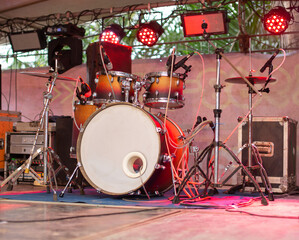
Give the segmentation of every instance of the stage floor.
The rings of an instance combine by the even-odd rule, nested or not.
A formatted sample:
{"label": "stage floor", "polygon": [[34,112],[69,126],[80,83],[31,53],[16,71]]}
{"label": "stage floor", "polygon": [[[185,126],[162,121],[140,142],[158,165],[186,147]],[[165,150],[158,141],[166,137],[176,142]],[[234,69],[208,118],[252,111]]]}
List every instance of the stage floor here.
{"label": "stage floor", "polygon": [[[221,209],[215,209],[211,208],[205,209],[175,208],[128,206],[102,206],[97,204],[32,201],[0,199],[0,233],[1,239],[107,239],[115,240],[124,239],[189,239],[236,239],[240,240],[265,239],[278,239],[297,240],[299,235],[299,195],[275,195],[275,201],[269,201],[269,206],[263,206],[260,201],[255,201],[251,205],[239,208]],[[38,191],[42,188],[30,185],[18,185],[13,188],[13,193],[28,191]],[[5,186],[0,194],[6,194]],[[65,193],[70,195],[73,193]]]}

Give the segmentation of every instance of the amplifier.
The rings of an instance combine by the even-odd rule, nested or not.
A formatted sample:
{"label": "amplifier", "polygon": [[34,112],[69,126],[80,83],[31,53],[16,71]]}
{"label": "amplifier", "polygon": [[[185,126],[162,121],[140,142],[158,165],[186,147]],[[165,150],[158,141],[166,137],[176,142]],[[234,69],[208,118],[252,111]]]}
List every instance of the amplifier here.
{"label": "amplifier", "polygon": [[[29,133],[31,132],[7,132],[6,137],[6,153],[9,154],[30,154],[35,138],[36,133],[35,132]],[[37,142],[34,151],[38,150],[39,148],[43,147],[44,143],[44,135],[39,135],[37,139]]]}
{"label": "amplifier", "polygon": [[[5,156],[4,173],[4,177],[7,177],[13,169],[20,166],[30,155],[32,149],[36,134],[36,132],[6,132],[5,147]],[[39,136],[38,136],[36,145],[34,149],[34,153],[40,148],[44,147],[44,137],[43,132],[40,132]],[[54,147],[54,142],[55,132],[49,132],[48,137],[49,146]],[[38,167],[44,163],[36,159],[37,162],[33,162],[34,167]],[[25,180],[24,174],[23,177]]]}
{"label": "amplifier", "polygon": [[[296,151],[297,121],[293,120],[288,117],[253,117],[252,126],[252,142],[257,148],[262,159],[262,163],[267,173],[274,193],[283,193],[288,192],[296,187]],[[238,128],[238,147],[241,148],[246,143],[248,143],[248,122],[246,121]],[[239,156],[242,163],[246,166],[248,166],[248,148],[245,148]],[[238,183],[242,183],[242,176],[238,176]],[[257,175],[256,180],[261,184],[261,179]]]}

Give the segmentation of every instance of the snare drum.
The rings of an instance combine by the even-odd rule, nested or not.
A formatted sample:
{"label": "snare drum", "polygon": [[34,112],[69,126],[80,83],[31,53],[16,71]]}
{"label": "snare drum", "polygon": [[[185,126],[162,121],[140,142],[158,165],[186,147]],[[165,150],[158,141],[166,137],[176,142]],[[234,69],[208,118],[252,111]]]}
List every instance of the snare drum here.
{"label": "snare drum", "polygon": [[106,75],[97,73],[95,81],[96,85],[96,90],[93,94],[93,100],[96,105],[100,105],[109,102],[132,102],[134,98],[134,93],[133,86],[134,82],[139,80],[139,77],[135,75],[123,72],[117,71],[109,71],[108,74],[109,80]]}
{"label": "snare drum", "polygon": [[113,103],[98,110],[86,121],[83,127],[83,131],[80,132],[77,144],[77,158],[80,165],[80,169],[86,180],[96,189],[104,193],[112,195],[121,195],[132,193],[137,190],[145,188],[148,193],[165,192],[172,184],[172,177],[170,160],[167,149],[169,146],[169,151],[172,158],[172,162],[175,168],[180,167],[182,158],[188,159],[188,149],[178,148],[172,147],[176,144],[181,144],[181,138],[179,137],[184,135],[180,127],[173,121],[167,118],[166,125],[166,129],[162,128],[164,119],[160,116],[154,115],[140,108],[129,103]]}
{"label": "snare drum", "polygon": [[152,72],[145,75],[145,85],[146,91],[144,95],[144,104],[150,108],[165,109],[167,105],[170,83],[170,79],[171,81],[171,86],[169,102],[168,107],[170,109],[175,109],[184,107],[184,102],[183,89],[185,89],[185,84],[183,80],[178,73],[173,73],[172,80],[170,78],[166,72]]}

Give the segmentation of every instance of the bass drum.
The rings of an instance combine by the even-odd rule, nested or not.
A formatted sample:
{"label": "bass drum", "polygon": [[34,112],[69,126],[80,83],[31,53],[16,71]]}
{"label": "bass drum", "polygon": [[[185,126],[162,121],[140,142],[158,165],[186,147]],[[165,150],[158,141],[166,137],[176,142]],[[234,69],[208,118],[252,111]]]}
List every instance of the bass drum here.
{"label": "bass drum", "polygon": [[167,135],[163,129],[162,124],[164,117],[160,116],[156,116],[144,110],[129,103],[115,103],[106,106],[106,108],[98,110],[90,116],[83,126],[83,131],[80,132],[77,144],[77,157],[80,167],[81,172],[89,183],[96,189],[106,194],[113,195],[124,195],[135,191],[144,187],[148,193],[165,192],[172,184],[172,175],[171,168],[168,156],[167,145],[169,149],[175,169],[180,168],[182,157],[188,159],[188,150],[174,148],[173,146],[182,143],[179,137],[184,135],[179,126],[173,121],[167,118],[166,123],[166,127]]}

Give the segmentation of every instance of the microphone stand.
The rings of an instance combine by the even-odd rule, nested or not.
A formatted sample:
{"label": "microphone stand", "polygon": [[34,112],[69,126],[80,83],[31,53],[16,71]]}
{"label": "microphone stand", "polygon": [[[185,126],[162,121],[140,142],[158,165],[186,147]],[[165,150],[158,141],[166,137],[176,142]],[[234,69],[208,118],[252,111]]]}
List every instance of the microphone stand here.
{"label": "microphone stand", "polygon": [[[221,187],[235,174],[241,169],[248,177],[252,182],[255,187],[261,195],[261,203],[264,205],[268,205],[268,201],[265,197],[260,187],[249,170],[245,167],[234,153],[223,143],[219,140],[220,130],[220,120],[222,111],[220,107],[220,94],[223,87],[220,83],[220,72],[221,58],[223,57],[239,74],[244,80],[252,89],[252,90],[261,95],[254,87],[233,65],[223,54],[223,50],[216,47],[210,40],[209,35],[206,31],[207,27],[207,23],[203,22],[202,27],[204,31],[203,37],[215,50],[217,63],[216,70],[216,83],[214,86],[215,91],[216,99],[215,109],[213,110],[214,114],[215,121],[214,136],[213,142],[203,150],[199,157],[197,161],[198,164],[202,162],[205,157],[208,156],[207,160],[208,164],[207,171],[208,173],[209,163],[214,149],[214,183],[210,182],[209,177],[205,175],[203,175],[205,179],[205,184],[204,193],[206,196],[208,187],[207,185],[211,184],[215,194],[217,191],[216,187]],[[219,165],[219,153],[220,147],[227,151],[227,152],[233,159],[239,166],[221,183],[218,177]],[[192,177],[191,168],[186,175],[178,189],[177,193],[173,200],[173,203],[179,203],[179,196],[181,192],[184,188],[188,181]],[[200,167],[198,166],[198,167],[200,171]]]}
{"label": "microphone stand", "polygon": [[269,69],[269,73],[268,74],[269,76],[264,85],[259,91],[260,92],[264,92],[268,93],[270,92],[269,88],[266,88],[266,87],[270,81],[272,76],[273,66],[272,62],[268,65]]}

